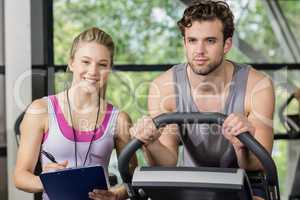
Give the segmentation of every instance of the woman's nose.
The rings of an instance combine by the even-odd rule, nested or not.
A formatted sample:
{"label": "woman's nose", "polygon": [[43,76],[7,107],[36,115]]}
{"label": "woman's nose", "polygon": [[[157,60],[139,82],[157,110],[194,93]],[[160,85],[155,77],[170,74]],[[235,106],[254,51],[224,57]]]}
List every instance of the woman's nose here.
{"label": "woman's nose", "polygon": [[98,66],[93,64],[94,65],[91,65],[88,71],[88,74],[92,75],[96,75],[99,74]]}

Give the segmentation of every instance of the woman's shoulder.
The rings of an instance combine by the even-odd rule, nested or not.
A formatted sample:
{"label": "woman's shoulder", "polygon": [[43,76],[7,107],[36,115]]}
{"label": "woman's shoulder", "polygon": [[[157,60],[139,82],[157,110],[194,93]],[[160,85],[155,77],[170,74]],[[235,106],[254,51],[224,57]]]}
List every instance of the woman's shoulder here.
{"label": "woman's shoulder", "polygon": [[117,116],[122,112],[120,108],[116,105],[115,106],[112,102],[104,100],[106,101],[104,102],[106,106],[106,110],[105,112],[111,116]]}
{"label": "woman's shoulder", "polygon": [[107,108],[106,112],[115,112],[118,116],[118,120],[117,120],[118,122],[125,121],[131,121],[129,116],[127,112],[124,111],[117,106],[116,106],[112,103],[108,101],[106,101]]}
{"label": "woman's shoulder", "polygon": [[129,132],[128,132],[131,126],[132,126],[132,122],[129,115],[125,112],[123,111],[119,111],[117,120],[116,121],[116,135],[115,133],[116,138],[124,138],[122,139],[129,137]]}
{"label": "woman's shoulder", "polygon": [[38,127],[42,130],[46,130],[48,125],[47,126],[48,112],[48,106],[47,99],[43,98],[39,98],[41,99],[37,99],[32,102],[27,109],[23,119],[22,122],[21,127],[33,127],[38,128]]}
{"label": "woman's shoulder", "polygon": [[48,111],[48,102],[46,98],[41,98],[34,100],[30,105],[27,110],[26,113],[33,114],[46,114]]}
{"label": "woman's shoulder", "polygon": [[124,111],[119,111],[118,118],[118,122],[120,123],[124,122],[128,123],[129,121],[131,124],[131,120],[130,117],[128,113]]}

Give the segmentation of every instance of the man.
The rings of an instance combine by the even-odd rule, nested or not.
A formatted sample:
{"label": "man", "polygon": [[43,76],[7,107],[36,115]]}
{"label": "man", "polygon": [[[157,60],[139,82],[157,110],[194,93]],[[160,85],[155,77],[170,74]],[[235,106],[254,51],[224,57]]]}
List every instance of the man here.
{"label": "man", "polygon": [[[182,34],[187,63],[173,66],[170,70],[162,74],[151,83],[148,100],[148,108],[151,117],[142,117],[131,130],[132,135],[144,142],[144,151],[150,165],[171,166],[176,166],[178,159],[178,150],[179,142],[183,142],[183,166],[239,167],[249,170],[263,169],[260,163],[253,154],[248,151],[235,136],[248,130],[271,154],[273,142],[273,131],[272,124],[274,108],[274,92],[271,80],[263,74],[248,66],[235,63],[224,58],[232,46],[232,38],[234,30],[233,15],[226,3],[218,1],[198,1],[187,8],[181,20],[178,21],[178,26]],[[185,126],[185,130],[180,135],[176,125],[169,125],[162,130],[156,130],[152,121],[153,117],[163,113],[174,112],[219,112],[229,115],[224,122],[222,129],[215,131],[212,126],[196,125]],[[254,195],[258,196],[265,197],[259,194]]]}

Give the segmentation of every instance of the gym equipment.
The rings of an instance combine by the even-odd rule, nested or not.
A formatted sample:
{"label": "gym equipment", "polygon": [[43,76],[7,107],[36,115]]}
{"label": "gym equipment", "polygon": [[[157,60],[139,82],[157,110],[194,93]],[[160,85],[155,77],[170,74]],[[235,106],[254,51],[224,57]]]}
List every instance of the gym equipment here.
{"label": "gym equipment", "polygon": [[296,172],[295,174],[293,183],[291,192],[289,196],[289,200],[300,200],[300,156],[299,156],[297,165]]}
{"label": "gym equipment", "polygon": [[[119,157],[118,164],[121,177],[126,185],[130,199],[135,200],[150,200],[164,199],[181,200],[210,199],[214,200],[221,199],[239,199],[248,200],[252,199],[252,192],[247,175],[243,169],[216,168],[208,167],[142,167],[136,168],[132,178],[130,174],[128,168],[129,161],[136,151],[142,147],[143,143],[137,139],[134,139],[124,148]],[[277,170],[274,162],[269,154],[249,133],[246,132],[239,135],[238,138],[247,148],[257,156],[265,170],[267,186],[266,191],[267,199],[279,200],[280,196],[278,183]],[[176,124],[180,125],[185,124],[199,123],[216,124],[222,125],[227,116],[220,113],[167,113],[159,116],[153,119],[154,123],[157,128],[161,127],[167,124]]]}
{"label": "gym equipment", "polygon": [[15,122],[14,125],[15,137],[17,145],[18,146],[19,146],[20,134],[21,134],[20,131],[20,125],[23,119],[26,112],[27,111],[23,111],[18,117]]}
{"label": "gym equipment", "polygon": [[295,97],[295,96],[293,93],[280,108],[279,111],[279,118],[281,122],[287,131],[287,135],[288,134],[290,138],[296,138],[299,136],[300,130],[300,113],[296,114],[290,115],[292,114],[286,115],[284,115],[284,111],[289,104]]}
{"label": "gym equipment", "polygon": [[[289,139],[299,139],[300,133],[300,113],[291,115],[292,114],[284,115],[284,111],[291,101],[295,98],[295,94],[292,94],[281,107],[279,111],[279,118],[281,122],[287,131],[287,133],[289,137]],[[291,192],[289,196],[289,200],[300,200],[300,156],[299,156],[295,174],[292,187]]]}

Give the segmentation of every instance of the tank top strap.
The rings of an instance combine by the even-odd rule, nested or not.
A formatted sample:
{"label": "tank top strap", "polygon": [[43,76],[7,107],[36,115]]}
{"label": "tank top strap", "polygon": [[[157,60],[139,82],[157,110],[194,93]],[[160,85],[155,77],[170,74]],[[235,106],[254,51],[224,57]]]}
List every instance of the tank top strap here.
{"label": "tank top strap", "polygon": [[234,113],[232,112],[239,113],[244,113],[244,106],[245,96],[247,87],[248,73],[249,75],[250,66],[245,64],[236,63],[232,62],[234,66],[234,74],[230,87],[229,98],[228,96],[227,101],[224,109],[224,113],[227,114]]}
{"label": "tank top strap", "polygon": [[193,104],[190,92],[190,88],[189,86],[186,68],[188,66],[185,64],[179,64],[173,66],[173,74],[174,84],[176,99],[176,111],[179,112],[190,112],[194,111],[191,107]]}
{"label": "tank top strap", "polygon": [[116,132],[117,122],[117,121],[120,111],[119,109],[111,104],[107,105],[112,107],[113,108],[109,111],[106,112],[111,112],[110,118],[107,127],[108,125],[107,129],[111,132],[109,133],[112,134],[114,136]]}

